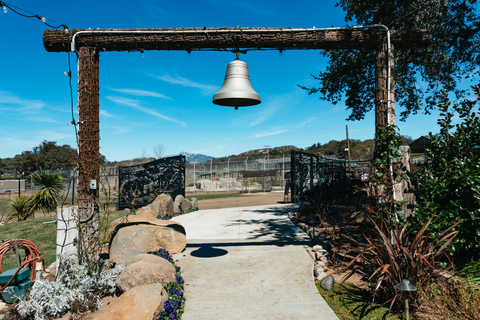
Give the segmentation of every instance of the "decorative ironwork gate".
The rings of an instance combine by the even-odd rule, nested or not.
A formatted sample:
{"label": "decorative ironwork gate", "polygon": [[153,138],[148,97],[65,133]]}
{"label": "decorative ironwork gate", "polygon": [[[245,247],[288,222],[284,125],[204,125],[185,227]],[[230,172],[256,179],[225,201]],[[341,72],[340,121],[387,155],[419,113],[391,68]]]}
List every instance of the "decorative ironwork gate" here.
{"label": "decorative ironwork gate", "polygon": [[119,168],[119,196],[118,205],[119,209],[131,207],[141,207],[153,201],[157,195],[163,193],[171,195],[173,199],[180,194],[185,196],[185,156],[175,156],[161,159],[138,165]]}
{"label": "decorative ironwork gate", "polygon": [[347,161],[343,160],[334,160],[321,157],[311,154],[292,150],[291,155],[291,178],[290,182],[292,195],[291,198],[293,203],[298,203],[305,193],[313,189],[317,186],[321,186],[325,183],[335,181],[340,184],[344,185],[346,181],[346,171]]}

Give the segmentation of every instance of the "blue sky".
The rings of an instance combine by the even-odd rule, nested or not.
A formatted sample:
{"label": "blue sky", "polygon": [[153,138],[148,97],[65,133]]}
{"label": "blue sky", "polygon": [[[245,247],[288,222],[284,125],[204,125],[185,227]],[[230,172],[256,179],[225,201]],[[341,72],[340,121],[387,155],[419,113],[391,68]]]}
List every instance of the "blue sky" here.
{"label": "blue sky", "polygon": [[[345,139],[345,125],[349,125],[349,138],[362,140],[374,138],[374,115],[371,111],[363,121],[351,122],[345,120],[349,114],[342,102],[335,105],[319,100],[318,94],[310,96],[296,85],[314,86],[318,83],[310,76],[325,68],[327,60],[316,50],[291,50],[281,53],[274,51],[250,51],[239,58],[248,64],[252,86],[263,98],[260,105],[237,110],[212,104],[212,97],[222,85],[227,64],[236,58],[232,52],[145,51],[143,55],[139,52],[103,52],[100,56],[100,151],[110,161],[154,155],[153,146],[164,145],[166,155],[175,155],[183,151],[221,157],[269,146],[293,145],[304,148],[313,144]],[[49,27],[36,18],[28,19],[8,10],[6,14],[0,11],[0,129],[0,158],[12,157],[38,145],[44,140],[76,146],[74,129],[66,123],[72,120],[68,77],[63,74],[68,68],[68,53],[49,53],[43,48],[42,33]],[[140,0],[136,1],[97,1],[87,0],[80,2],[55,1],[9,0],[6,3],[45,17],[50,25],[65,24],[74,29],[103,28],[244,27],[285,27],[304,28],[340,27],[345,25],[342,10],[334,7],[335,1],[229,1],[225,0],[189,1]],[[409,118],[406,123],[397,121],[401,134],[416,138],[427,133],[438,131],[435,114],[430,116],[416,115]],[[77,99],[76,66],[75,54],[71,54],[75,111]]]}

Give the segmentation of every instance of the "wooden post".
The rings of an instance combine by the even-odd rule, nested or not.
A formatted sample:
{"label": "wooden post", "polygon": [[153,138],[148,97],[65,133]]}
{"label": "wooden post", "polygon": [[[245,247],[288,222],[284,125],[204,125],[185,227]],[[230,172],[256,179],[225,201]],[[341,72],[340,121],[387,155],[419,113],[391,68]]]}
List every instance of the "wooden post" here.
{"label": "wooden post", "polygon": [[390,76],[390,98],[389,96],[390,101],[389,124],[391,125],[395,125],[395,89],[394,91],[395,85],[395,78],[394,74],[395,70],[394,55],[394,45],[392,42],[390,45],[390,71],[391,69]]}
{"label": "wooden post", "polygon": [[350,170],[351,172],[351,156],[350,151],[349,138],[348,129],[348,125],[346,125],[346,130],[347,146],[348,163],[349,172]]}
{"label": "wooden post", "polygon": [[[393,44],[391,44],[390,53],[390,95],[388,98],[388,84],[387,80],[388,73],[387,44],[386,41],[379,45],[375,53],[375,121],[376,135],[380,129],[388,125],[395,125],[395,116],[394,93],[394,61]],[[390,99],[390,110],[388,110],[388,102]]]}
{"label": "wooden post", "polygon": [[376,134],[378,134],[380,129],[387,125],[387,54],[387,45],[384,40],[378,47],[378,48],[375,52],[375,122]]}
{"label": "wooden post", "polygon": [[[80,47],[78,54],[78,123],[79,180],[77,188],[78,192],[78,208],[80,223],[79,263],[84,262],[88,255],[96,244],[95,238],[98,237],[99,205],[98,201],[99,195],[99,110],[99,56],[97,50],[86,47]],[[96,180],[97,189],[90,188],[90,181]]]}

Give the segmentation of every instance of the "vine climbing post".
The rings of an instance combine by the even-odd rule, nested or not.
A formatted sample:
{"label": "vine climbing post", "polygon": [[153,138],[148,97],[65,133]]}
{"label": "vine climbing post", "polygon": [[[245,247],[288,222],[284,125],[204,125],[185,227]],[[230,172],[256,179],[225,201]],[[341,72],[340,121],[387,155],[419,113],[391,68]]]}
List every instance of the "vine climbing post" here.
{"label": "vine climbing post", "polygon": [[78,148],[79,159],[78,161],[79,169],[78,194],[79,241],[78,246],[80,263],[85,262],[89,262],[89,255],[95,250],[96,242],[95,240],[98,235],[99,207],[99,187],[98,189],[100,163],[99,161],[99,55],[97,50],[87,47],[80,47],[78,51]]}

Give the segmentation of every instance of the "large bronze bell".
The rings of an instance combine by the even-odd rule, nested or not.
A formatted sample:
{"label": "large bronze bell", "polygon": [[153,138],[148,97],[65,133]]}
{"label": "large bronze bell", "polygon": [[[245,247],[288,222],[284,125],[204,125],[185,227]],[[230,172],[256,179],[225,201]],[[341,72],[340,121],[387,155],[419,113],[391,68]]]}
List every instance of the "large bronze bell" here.
{"label": "large bronze bell", "polygon": [[261,99],[259,94],[255,92],[250,82],[248,67],[246,63],[239,60],[238,55],[236,59],[228,64],[224,82],[220,89],[213,97],[213,103],[218,105],[235,107],[235,111],[240,107],[253,106],[261,103]]}

